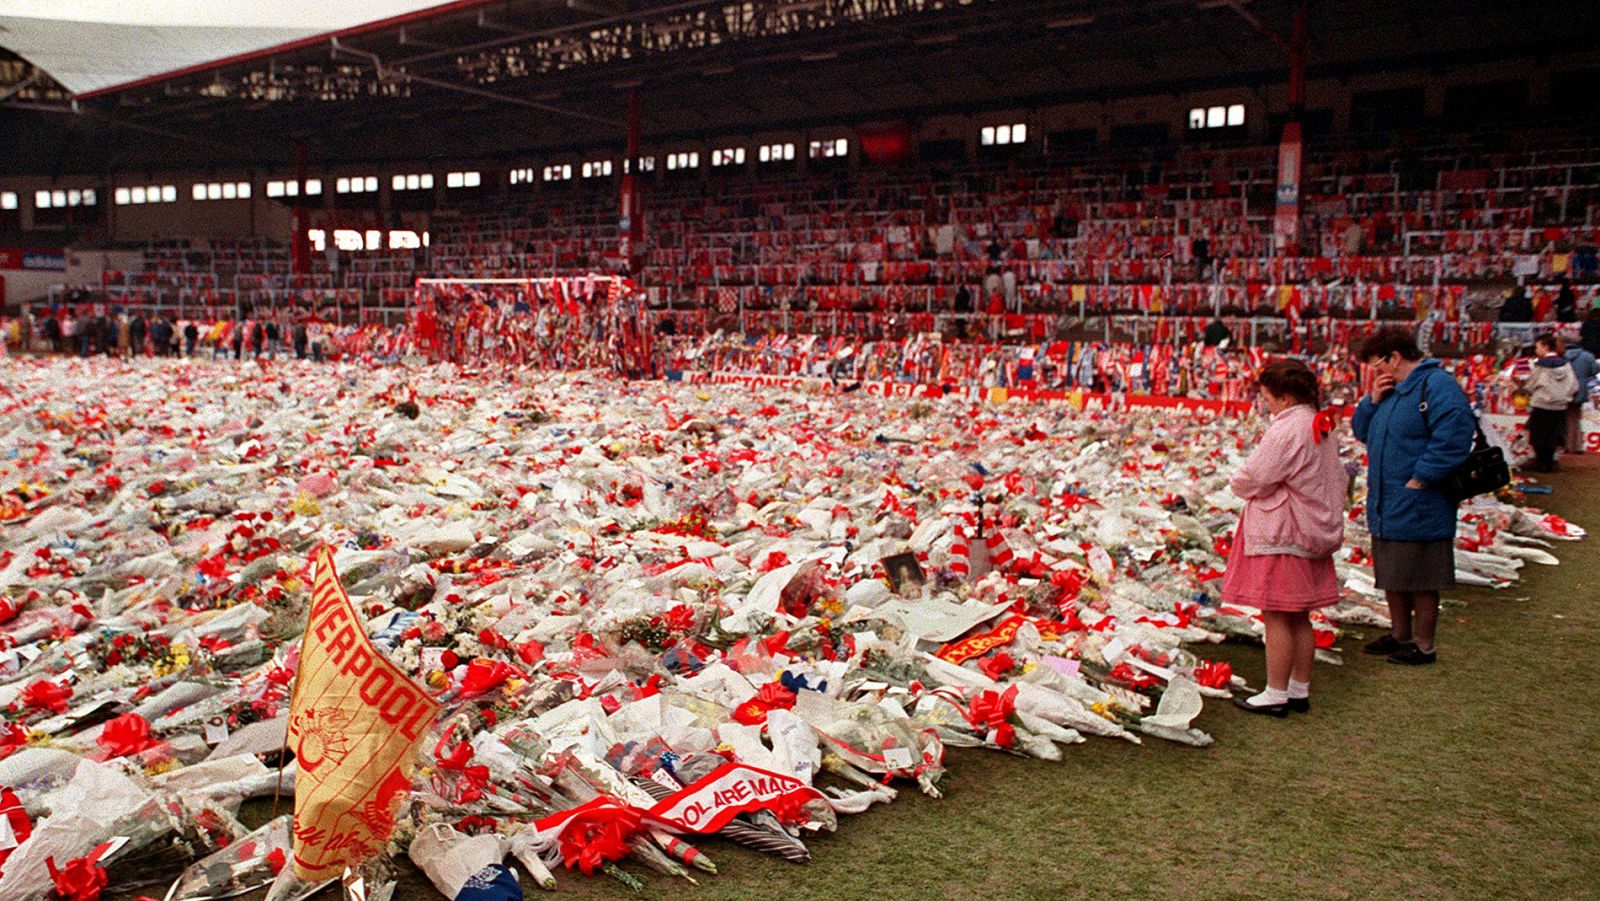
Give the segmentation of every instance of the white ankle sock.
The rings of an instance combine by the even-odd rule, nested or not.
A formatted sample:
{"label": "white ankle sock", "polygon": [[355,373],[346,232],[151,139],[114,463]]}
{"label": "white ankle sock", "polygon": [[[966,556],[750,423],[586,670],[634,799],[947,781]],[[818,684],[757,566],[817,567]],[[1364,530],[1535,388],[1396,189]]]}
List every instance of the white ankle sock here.
{"label": "white ankle sock", "polygon": [[1305,699],[1309,698],[1309,690],[1310,686],[1308,682],[1300,682],[1293,679],[1289,679],[1287,689],[1287,697],[1291,699]]}
{"label": "white ankle sock", "polygon": [[1267,687],[1261,692],[1246,699],[1245,703],[1255,706],[1265,706],[1280,705],[1286,703],[1289,695],[1284,691]]}

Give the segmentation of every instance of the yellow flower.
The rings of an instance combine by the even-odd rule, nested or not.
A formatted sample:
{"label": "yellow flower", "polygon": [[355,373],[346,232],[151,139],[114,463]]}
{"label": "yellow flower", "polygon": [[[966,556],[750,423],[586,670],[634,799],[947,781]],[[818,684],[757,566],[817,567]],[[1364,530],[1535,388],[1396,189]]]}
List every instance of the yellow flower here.
{"label": "yellow flower", "polygon": [[154,776],[160,775],[168,772],[176,768],[178,764],[177,760],[169,757],[158,761],[145,767],[145,771],[147,775]]}
{"label": "yellow flower", "polygon": [[426,678],[426,682],[429,687],[437,690],[445,688],[450,684],[449,676],[441,670],[436,669],[429,672]]}
{"label": "yellow flower", "polygon": [[322,512],[320,505],[317,500],[307,493],[302,492],[295,497],[290,506],[291,510],[299,516],[316,516]]}
{"label": "yellow flower", "polygon": [[524,680],[515,677],[508,678],[504,685],[503,691],[506,697],[510,697],[519,693],[526,684]]}

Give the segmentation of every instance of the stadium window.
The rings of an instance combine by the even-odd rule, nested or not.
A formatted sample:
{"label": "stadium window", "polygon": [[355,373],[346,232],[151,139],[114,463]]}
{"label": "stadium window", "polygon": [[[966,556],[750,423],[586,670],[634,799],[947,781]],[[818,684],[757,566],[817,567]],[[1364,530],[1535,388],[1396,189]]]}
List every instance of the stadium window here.
{"label": "stadium window", "polygon": [[1000,146],[1024,143],[1027,137],[1027,127],[1025,123],[1014,123],[1016,124],[982,127],[980,134],[980,145],[985,146]]}
{"label": "stadium window", "polygon": [[1188,127],[1192,130],[1243,126],[1245,123],[1245,106],[1240,104],[1192,108],[1189,112]]}
{"label": "stadium window", "polygon": [[613,160],[601,160],[582,163],[582,174],[583,178],[606,177],[613,175]]}
{"label": "stadium window", "polygon": [[431,190],[434,185],[434,176],[430,173],[411,173],[407,174],[397,174],[392,177],[391,185],[393,191]]}
{"label": "stadium window", "polygon": [[809,154],[811,159],[841,158],[848,155],[848,140],[843,138],[829,140],[814,140],[810,142]]}
{"label": "stadium window", "polygon": [[481,183],[481,173],[477,171],[464,171],[460,172],[451,172],[447,174],[446,188],[472,188],[479,187]]}
{"label": "stadium window", "polygon": [[509,176],[509,182],[511,185],[530,184],[535,181],[535,170],[531,168],[518,168],[510,171]]}
{"label": "stadium window", "polygon": [[794,160],[795,146],[792,142],[763,145],[759,150],[758,157],[759,162],[764,163],[788,161]]}
{"label": "stadium window", "polygon": [[17,210],[19,207],[19,202],[18,193],[11,191],[0,192],[0,210]]}
{"label": "stadium window", "polygon": [[[653,172],[656,168],[656,157],[640,157],[637,161],[637,171],[642,172]],[[635,168],[633,160],[624,160],[623,172],[626,174],[631,172]]]}
{"label": "stadium window", "polygon": [[[304,193],[307,195],[318,195],[322,193],[322,181],[319,179],[309,179],[304,184]],[[290,196],[294,196],[292,190]]]}
{"label": "stadium window", "polygon": [[[250,195],[250,184],[246,182],[214,182],[212,183],[198,183],[192,186],[192,198],[197,201],[208,200],[217,200],[248,199]],[[271,188],[269,183],[269,196],[271,196]]]}
{"label": "stadium window", "polygon": [[388,249],[416,249],[422,247],[422,242],[417,233],[410,230],[396,230],[388,232]]}
{"label": "stadium window", "polygon": [[[62,189],[34,191],[34,205],[37,210],[65,210],[71,206],[94,206],[94,190]],[[0,195],[0,210],[16,210],[16,194],[5,192],[11,196],[11,206],[6,206],[2,195]]]}
{"label": "stadium window", "polygon": [[544,182],[571,180],[573,171],[571,164],[558,164],[545,166],[542,174]]}
{"label": "stadium window", "polygon": [[380,230],[367,230],[365,233],[365,250],[377,250],[382,248],[383,238],[383,232]]}
{"label": "stadium window", "polygon": [[[35,208],[40,209],[65,208],[96,205],[96,196],[94,190],[62,189],[36,191],[35,197]],[[6,206],[0,196],[0,209],[16,209],[17,199],[15,193],[7,192],[11,199],[11,206]]]}
{"label": "stadium window", "polygon": [[746,156],[745,148],[736,147],[734,148],[726,148],[713,151],[711,158],[712,167],[719,167],[729,165],[744,165]]}
{"label": "stadium window", "polygon": [[334,244],[337,249],[343,251],[361,251],[365,245],[365,239],[361,231],[350,229],[336,229],[333,233]]}
{"label": "stadium window", "polygon": [[315,251],[320,252],[324,251],[326,247],[326,234],[324,230],[320,229],[309,229],[307,232],[307,239]]}
{"label": "stadium window", "polygon": [[670,153],[667,158],[667,170],[682,169],[691,169],[698,168],[700,164],[699,156],[697,151]]}
{"label": "stadium window", "polygon": [[175,202],[177,198],[176,185],[150,185],[148,186],[136,186],[129,188],[118,188],[114,194],[115,202],[119,205],[141,205],[147,203]]}
{"label": "stadium window", "polygon": [[[378,191],[377,176],[339,177],[335,183],[335,193],[372,193]],[[307,193],[316,193],[309,190],[311,182],[308,182],[308,188]],[[318,192],[320,192],[320,183],[318,183]]]}

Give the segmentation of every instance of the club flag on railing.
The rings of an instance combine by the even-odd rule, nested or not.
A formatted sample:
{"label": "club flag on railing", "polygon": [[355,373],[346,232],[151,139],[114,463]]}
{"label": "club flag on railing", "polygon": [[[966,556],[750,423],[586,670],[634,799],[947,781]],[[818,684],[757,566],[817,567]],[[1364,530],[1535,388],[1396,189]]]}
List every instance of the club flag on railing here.
{"label": "club flag on railing", "polygon": [[440,705],[373,646],[358,613],[338,579],[330,547],[322,546],[313,553],[314,583],[312,604],[303,639],[288,727],[288,742],[297,763],[293,839],[293,865],[296,875],[307,882],[331,878],[377,854],[388,840],[394,824],[395,805],[409,788],[417,746],[439,715]]}

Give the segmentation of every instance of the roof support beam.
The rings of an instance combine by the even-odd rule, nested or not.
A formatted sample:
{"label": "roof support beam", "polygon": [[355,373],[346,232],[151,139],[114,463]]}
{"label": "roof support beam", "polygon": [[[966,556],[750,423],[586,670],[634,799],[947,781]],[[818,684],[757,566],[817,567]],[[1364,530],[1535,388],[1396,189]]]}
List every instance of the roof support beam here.
{"label": "roof support beam", "polygon": [[470,95],[608,126],[620,128],[624,125],[620,121],[521,98],[472,86],[449,82],[415,74],[396,68],[387,68],[377,54],[345,46],[335,37],[330,40],[330,47],[335,58],[342,53],[370,61],[380,80],[400,80],[463,93]]}

